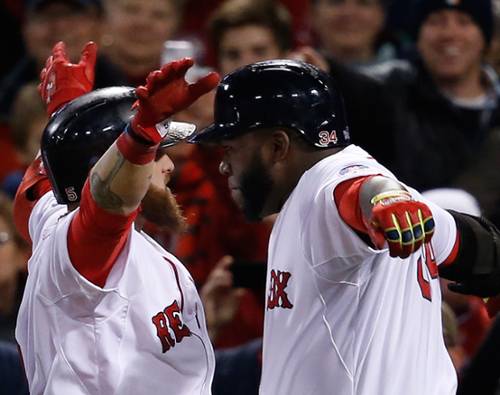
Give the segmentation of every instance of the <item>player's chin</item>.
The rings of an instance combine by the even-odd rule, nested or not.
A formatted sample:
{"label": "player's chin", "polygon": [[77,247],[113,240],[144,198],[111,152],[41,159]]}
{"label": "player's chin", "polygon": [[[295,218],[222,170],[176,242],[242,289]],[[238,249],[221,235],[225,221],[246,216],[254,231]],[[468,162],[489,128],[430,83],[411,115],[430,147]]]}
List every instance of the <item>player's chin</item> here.
{"label": "player's chin", "polygon": [[168,187],[162,188],[151,184],[142,202],[142,209],[141,214],[150,222],[161,228],[177,233],[184,231],[187,225],[181,209],[176,200],[174,195]]}

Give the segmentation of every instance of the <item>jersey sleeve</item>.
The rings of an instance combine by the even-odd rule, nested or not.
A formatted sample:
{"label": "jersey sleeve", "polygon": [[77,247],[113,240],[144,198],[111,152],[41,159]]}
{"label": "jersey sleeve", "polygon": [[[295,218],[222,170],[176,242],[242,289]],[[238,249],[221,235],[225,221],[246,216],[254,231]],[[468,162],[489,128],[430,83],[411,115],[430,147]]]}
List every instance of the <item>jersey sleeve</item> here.
{"label": "jersey sleeve", "polygon": [[[303,248],[307,259],[314,266],[319,266],[328,262],[339,261],[338,266],[350,266],[349,262],[356,265],[363,260],[359,257],[366,257],[375,251],[359,236],[359,232],[363,232],[364,227],[361,220],[358,201],[350,196],[348,190],[351,185],[357,191],[363,180],[380,173],[380,169],[366,166],[359,166],[353,165],[341,170],[331,177],[332,182],[324,186],[314,198],[313,203],[304,215],[304,229],[302,233]],[[336,196],[337,187],[339,191]]]}
{"label": "jersey sleeve", "polygon": [[[32,264],[32,270],[29,275],[36,280],[37,292],[47,305],[56,305],[69,316],[78,321],[85,320],[99,312],[102,308],[106,311],[113,310],[118,306],[122,305],[123,301],[116,290],[123,278],[130,255],[130,244],[128,239],[113,263],[109,276],[111,280],[106,282],[105,287],[101,287],[90,281],[77,270],[69,253],[68,242],[69,229],[78,209],[58,218],[52,228],[47,228],[46,234],[42,236],[38,248],[34,252],[31,260]],[[94,258],[93,250],[87,250],[85,257],[89,262],[93,262]],[[107,302],[103,303],[105,297]]]}
{"label": "jersey sleeve", "polygon": [[414,189],[408,188],[411,192],[413,197],[417,200],[424,202],[431,210],[435,223],[435,230],[431,242],[435,255],[436,261],[438,265],[447,262],[448,258],[454,253],[457,242],[457,226],[451,214],[434,203],[426,199],[416,191]]}

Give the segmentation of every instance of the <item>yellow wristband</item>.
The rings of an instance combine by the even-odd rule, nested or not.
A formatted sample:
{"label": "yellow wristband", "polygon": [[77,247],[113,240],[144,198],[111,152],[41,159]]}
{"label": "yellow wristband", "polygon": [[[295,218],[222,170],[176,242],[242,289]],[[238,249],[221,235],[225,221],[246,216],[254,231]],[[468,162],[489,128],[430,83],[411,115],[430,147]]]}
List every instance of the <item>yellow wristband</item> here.
{"label": "yellow wristband", "polygon": [[402,190],[392,190],[390,191],[383,192],[374,196],[370,201],[371,204],[374,205],[385,199],[392,198],[403,197],[407,198],[402,200],[409,200],[411,199],[411,195],[408,191]]}

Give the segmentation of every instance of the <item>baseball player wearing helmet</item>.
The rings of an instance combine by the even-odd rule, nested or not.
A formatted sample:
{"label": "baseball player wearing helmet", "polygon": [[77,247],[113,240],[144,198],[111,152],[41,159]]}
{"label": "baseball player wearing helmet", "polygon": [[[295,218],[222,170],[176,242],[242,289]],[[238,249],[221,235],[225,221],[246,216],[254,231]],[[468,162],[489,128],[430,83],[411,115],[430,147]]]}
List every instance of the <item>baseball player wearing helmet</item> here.
{"label": "baseball player wearing helmet", "polygon": [[263,348],[263,369],[260,391],[263,395],[347,394],[422,395],[454,394],[457,386],[456,374],[443,342],[441,322],[441,298],[438,273],[458,282],[454,289],[485,295],[499,293],[498,231],[486,221],[446,211],[427,201],[415,190],[399,182],[394,175],[362,149],[352,144],[340,94],[326,74],[306,63],[287,60],[275,60],[248,65],[226,76],[219,85],[216,95],[214,123],[195,137],[194,141],[220,144],[226,151],[219,170],[227,176],[232,196],[250,219],[257,219],[279,212],[271,234],[268,258],[265,322]]}
{"label": "baseball player wearing helmet", "polygon": [[176,60],[149,74],[145,85],[134,90],[126,87],[108,88],[89,93],[92,88],[96,46],[91,42],[85,47],[79,64],[70,64],[63,43],[58,43],[42,72],[40,90],[51,118],[43,134],[41,149],[43,164],[39,157],[27,171],[16,197],[15,212],[17,226],[33,244],[33,254],[28,264],[29,274],[17,322],[16,335],[22,354],[31,394],[153,394],[159,392],[181,394],[210,394],[214,367],[214,355],[207,332],[202,304],[190,275],[180,262],[139,229],[145,218],[174,229],[182,227],[182,216],[167,186],[174,165],[162,149],[190,135],[195,130],[188,125],[166,121],[172,114],[185,108],[217,84],[218,75],[210,74],[189,85],[184,77],[193,62],[189,59]]}

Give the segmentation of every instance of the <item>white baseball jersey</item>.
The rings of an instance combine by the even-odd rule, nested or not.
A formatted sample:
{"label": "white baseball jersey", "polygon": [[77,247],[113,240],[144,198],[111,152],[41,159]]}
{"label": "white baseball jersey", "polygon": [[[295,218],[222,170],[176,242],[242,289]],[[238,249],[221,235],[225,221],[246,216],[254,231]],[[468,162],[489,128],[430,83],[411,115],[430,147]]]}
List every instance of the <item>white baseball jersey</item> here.
{"label": "white baseball jersey", "polygon": [[[441,297],[436,262],[441,262],[449,255],[455,242],[456,228],[451,215],[428,202],[436,224],[432,245],[427,245],[407,259],[390,258],[388,250],[373,250],[341,219],[334,201],[334,189],[341,182],[351,178],[373,174],[395,177],[359,147],[351,145],[335,155],[325,158],[306,171],[281,210],[271,234],[268,259],[267,290],[263,351],[263,371],[260,391],[261,395],[455,395],[457,381],[455,371],[443,341],[441,321]],[[410,191],[417,199],[423,200],[415,190]]]}
{"label": "white baseball jersey", "polygon": [[[31,395],[51,394],[78,395],[82,394],[107,395],[175,394],[179,395],[210,394],[215,361],[212,347],[207,333],[203,308],[193,281],[188,272],[178,260],[142,232],[132,231],[103,288],[90,283],[76,271],[70,261],[67,248],[68,227],[75,212],[65,215],[66,207],[57,204],[51,191],[40,199],[30,216],[29,229],[33,244],[33,254],[28,264],[29,274],[17,324],[16,337],[22,352]],[[88,251],[88,259],[92,259],[92,251]]]}

